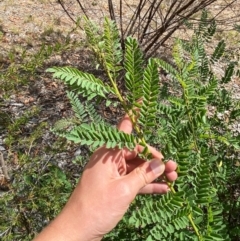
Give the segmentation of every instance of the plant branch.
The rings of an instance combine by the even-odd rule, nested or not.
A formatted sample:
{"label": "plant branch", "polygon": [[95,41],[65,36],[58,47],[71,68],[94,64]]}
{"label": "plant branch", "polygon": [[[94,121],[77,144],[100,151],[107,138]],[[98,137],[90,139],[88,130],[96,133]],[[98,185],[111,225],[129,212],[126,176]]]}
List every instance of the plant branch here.
{"label": "plant branch", "polygon": [[116,22],[116,19],[113,5],[112,0],[108,0],[108,10],[109,8],[110,19],[115,22]]}
{"label": "plant branch", "polygon": [[57,0],[57,1],[63,9],[64,11],[71,20],[76,24],[77,23],[73,18],[65,7],[62,1],[61,0]]}

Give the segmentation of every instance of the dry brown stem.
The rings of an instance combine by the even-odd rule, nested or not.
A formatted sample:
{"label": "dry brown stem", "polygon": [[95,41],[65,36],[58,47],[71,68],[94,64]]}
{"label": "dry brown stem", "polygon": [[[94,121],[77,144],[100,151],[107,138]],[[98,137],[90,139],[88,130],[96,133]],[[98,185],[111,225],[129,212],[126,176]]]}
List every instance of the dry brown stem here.
{"label": "dry brown stem", "polygon": [[[116,22],[121,33],[121,39],[122,46],[124,49],[124,39],[128,36],[132,36],[136,37],[142,46],[143,50],[148,57],[152,56],[156,53],[160,46],[162,46],[166,40],[170,38],[175,31],[183,24],[186,19],[188,19],[196,13],[217,1],[218,0],[203,0],[199,1],[191,0],[177,0],[173,1],[165,0],[143,0],[135,1],[119,0],[121,1],[112,0],[104,1],[100,3],[96,2],[96,6],[90,6],[87,1],[74,0],[78,2],[80,9],[85,16],[90,17],[90,12],[93,12],[95,8],[99,8],[104,9],[104,15],[109,17]],[[72,15],[65,6],[64,0],[57,1],[61,4],[65,12],[69,15]]]}
{"label": "dry brown stem", "polygon": [[6,167],[2,152],[0,152],[0,164],[2,168],[2,170],[4,175],[7,180],[10,180],[10,178],[8,174],[7,165]]}

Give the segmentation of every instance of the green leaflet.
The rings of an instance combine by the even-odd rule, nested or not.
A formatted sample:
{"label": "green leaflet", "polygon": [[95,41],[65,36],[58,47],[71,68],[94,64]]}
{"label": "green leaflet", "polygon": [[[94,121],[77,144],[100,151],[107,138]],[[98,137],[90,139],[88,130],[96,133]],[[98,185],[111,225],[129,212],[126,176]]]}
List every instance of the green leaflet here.
{"label": "green leaflet", "polygon": [[213,55],[212,53],[211,62],[213,63],[217,62],[222,56],[224,53],[226,45],[224,40],[221,40],[218,44],[214,51]]}
{"label": "green leaflet", "polygon": [[117,147],[121,149],[121,148],[126,147],[130,149],[132,149],[135,147],[136,143],[135,139],[133,135],[118,131],[116,128],[110,127],[102,123],[97,124],[93,123],[91,124],[83,124],[77,127],[64,136],[66,137],[66,138],[76,143],[81,143],[82,145],[86,144],[87,145],[91,145],[95,148],[102,146],[103,146],[105,143],[107,148],[112,148]]}
{"label": "green leaflet", "polygon": [[131,105],[135,106],[139,100],[143,95],[143,91],[142,87],[143,83],[143,54],[140,49],[136,39],[130,38],[132,37],[128,37],[126,40],[125,44],[126,52],[125,50],[124,63],[124,67],[126,71],[125,78],[125,83],[126,87],[129,91],[127,96],[128,100]]}
{"label": "green leaflet", "polygon": [[86,112],[83,104],[79,101],[78,97],[75,93],[67,91],[67,97],[69,98],[72,108],[75,113],[75,115],[80,122],[81,123],[86,121],[87,117],[87,112]]}
{"label": "green leaflet", "polygon": [[178,71],[171,65],[165,61],[161,59],[155,59],[155,60],[159,67],[166,71],[167,73],[171,75],[172,78],[176,78],[178,74]]}
{"label": "green leaflet", "polygon": [[69,91],[67,91],[67,97],[69,98],[71,105],[76,117],[80,123],[84,123],[90,121],[96,123],[103,122],[103,121],[102,117],[98,114],[93,105],[92,103],[86,102],[83,105],[80,101],[78,97],[78,95],[73,92]]}
{"label": "green leaflet", "polygon": [[143,89],[143,93],[142,102],[140,110],[140,116],[138,120],[138,122],[141,126],[143,132],[147,134],[148,132],[149,134],[149,127],[151,127],[155,125],[155,120],[157,108],[157,100],[159,92],[159,76],[158,72],[157,65],[153,59],[150,59],[146,68],[144,71],[144,75],[142,87]]}
{"label": "green leaflet", "polygon": [[102,49],[104,56],[104,62],[106,66],[107,70],[111,72],[113,79],[116,79],[120,70],[122,69],[121,63],[122,61],[122,53],[119,33],[115,22],[112,21],[107,18],[105,18],[104,23],[103,44],[103,49]]}
{"label": "green leaflet", "polygon": [[101,42],[102,38],[101,34],[100,36],[100,31],[99,26],[98,26],[92,21],[91,21],[85,17],[84,18],[84,30],[86,34],[87,40],[89,44],[93,49],[93,51],[97,51],[97,47],[99,47],[99,42]]}
{"label": "green leaflet", "polygon": [[228,83],[232,78],[234,74],[234,70],[237,64],[236,62],[230,62],[226,69],[225,74],[222,78],[221,83]]}
{"label": "green leaflet", "polygon": [[52,77],[58,78],[65,82],[65,83],[71,85],[69,86],[76,84],[80,90],[81,91],[82,90],[87,91],[88,94],[91,95],[93,94],[95,96],[99,95],[100,96],[105,97],[106,93],[108,93],[112,91],[110,87],[104,85],[102,81],[94,76],[94,75],[82,72],[74,68],[68,67],[55,67],[47,69],[48,72],[50,72],[54,73]]}

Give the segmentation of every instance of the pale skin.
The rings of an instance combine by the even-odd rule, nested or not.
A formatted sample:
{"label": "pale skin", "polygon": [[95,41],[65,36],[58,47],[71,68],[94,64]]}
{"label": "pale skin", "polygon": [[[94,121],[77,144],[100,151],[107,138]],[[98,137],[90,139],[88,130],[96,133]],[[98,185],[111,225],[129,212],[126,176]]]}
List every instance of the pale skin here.
{"label": "pale skin", "polygon": [[[175,162],[169,161],[164,164],[162,161],[163,157],[161,153],[152,147],[148,146],[153,158],[151,161],[145,161],[137,156],[144,148],[137,145],[133,152],[126,149],[121,150],[117,149],[109,149],[102,147],[96,150],[91,157],[86,167],[78,184],[64,208],[56,218],[33,240],[36,241],[97,241],[102,239],[104,235],[112,230],[122,218],[131,203],[138,194],[163,194],[169,191],[168,185],[163,182],[154,182],[154,180],[164,175],[170,182],[175,181],[177,177],[176,170],[177,166]],[[132,133],[132,123],[126,115],[119,124],[118,129],[127,133]]]}

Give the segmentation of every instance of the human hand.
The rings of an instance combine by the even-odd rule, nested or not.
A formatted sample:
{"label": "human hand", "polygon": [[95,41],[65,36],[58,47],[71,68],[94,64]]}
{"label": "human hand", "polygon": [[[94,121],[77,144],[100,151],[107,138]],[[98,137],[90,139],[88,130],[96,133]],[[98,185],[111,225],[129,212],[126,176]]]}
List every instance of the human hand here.
{"label": "human hand", "polygon": [[[149,149],[153,158],[150,163],[138,157],[138,153],[141,153],[144,147],[138,146],[132,151],[125,149],[120,150],[116,148],[112,149],[107,149],[106,147],[102,147],[96,150],[91,157],[89,162],[86,166],[80,181],[74,191],[64,209],[54,221],[39,235],[35,241],[40,240],[46,240],[50,241],[55,240],[87,241],[100,240],[107,233],[113,229],[122,218],[131,203],[137,194],[161,194],[169,192],[167,183],[153,183],[154,180],[164,174],[169,181],[173,181],[177,179],[176,166],[176,162],[170,161],[165,164],[162,161],[163,155],[151,146]],[[128,116],[125,116],[118,126],[119,130],[129,133],[132,133],[132,124]]]}

